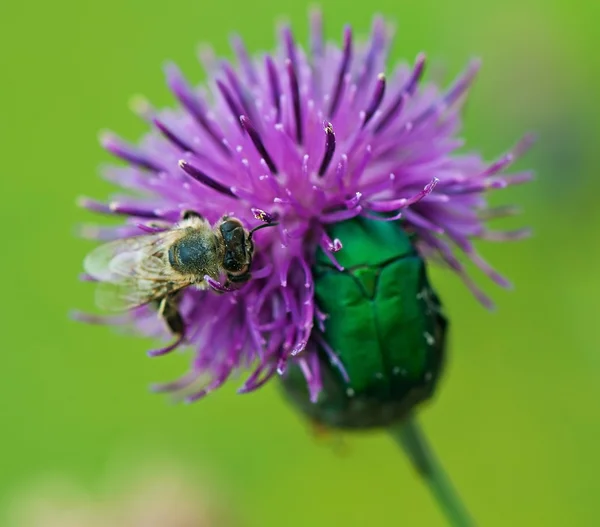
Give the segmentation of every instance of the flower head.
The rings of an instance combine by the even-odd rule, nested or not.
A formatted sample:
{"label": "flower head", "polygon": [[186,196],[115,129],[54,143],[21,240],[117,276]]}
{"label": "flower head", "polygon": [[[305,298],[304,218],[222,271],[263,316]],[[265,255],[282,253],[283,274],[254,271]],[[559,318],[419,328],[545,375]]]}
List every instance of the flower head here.
{"label": "flower head", "polygon": [[[251,280],[237,290],[219,295],[210,290],[184,289],[179,309],[186,327],[185,341],[196,350],[190,371],[178,381],[157,387],[157,390],[186,390],[188,400],[196,400],[222,385],[236,368],[253,368],[239,392],[251,392],[285,369],[288,361],[296,361],[303,371],[314,400],[321,387],[316,341],[327,319],[314,303],[313,265],[317,251],[324,250],[336,266],[335,252],[343,249],[344,240],[332,239],[327,234],[328,225],[360,216],[395,222],[414,233],[423,256],[438,256],[460,275],[474,294],[486,305],[490,302],[469,278],[451,246],[456,246],[493,280],[504,287],[508,283],[474,251],[473,238],[497,240],[520,238],[526,231],[508,233],[489,231],[484,220],[511,212],[509,208],[491,209],[486,206],[485,192],[529,180],[530,172],[505,174],[506,167],[528,147],[531,138],[522,139],[513,150],[488,165],[479,155],[456,153],[463,143],[458,137],[461,106],[480,66],[474,60],[445,92],[423,79],[425,57],[419,54],[413,65],[401,64],[385,74],[391,35],[381,18],[374,18],[371,36],[366,42],[356,42],[350,27],[344,30],[342,47],[324,43],[320,16],[316,12],[311,19],[310,51],[304,51],[285,26],[276,54],[251,59],[239,38],[233,41],[238,66],[207,57],[208,82],[199,88],[191,87],[174,64],[166,67],[167,82],[180,105],[176,110],[155,110],[148,102],[135,105],[152,129],[136,147],[108,133],[101,137],[105,148],[128,165],[106,167],[104,176],[118,185],[141,193],[141,197],[117,196],[106,205],[86,198],[81,204],[92,210],[126,218],[122,226],[83,229],[85,233],[102,241],[137,236],[157,230],[155,224],[175,225],[185,210],[195,211],[213,225],[225,214],[236,216],[250,229],[265,221],[276,220],[278,226],[257,232]],[[131,323],[143,334],[154,336],[166,334],[153,306],[143,305],[125,315],[106,319],[112,323]],[[174,349],[173,345],[150,354],[163,354]],[[208,374],[210,380],[198,389],[198,382]]]}

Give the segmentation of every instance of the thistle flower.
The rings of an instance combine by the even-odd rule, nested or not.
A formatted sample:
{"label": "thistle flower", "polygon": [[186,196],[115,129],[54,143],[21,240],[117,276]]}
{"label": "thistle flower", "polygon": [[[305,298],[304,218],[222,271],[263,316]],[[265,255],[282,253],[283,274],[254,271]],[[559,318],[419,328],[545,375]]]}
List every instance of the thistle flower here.
{"label": "thistle flower", "polygon": [[[340,268],[335,252],[343,250],[345,239],[330,239],[326,229],[333,224],[361,216],[387,222],[395,221],[414,236],[423,257],[440,259],[453,269],[485,306],[492,304],[469,277],[459,259],[461,252],[501,287],[510,285],[474,250],[473,239],[500,241],[521,238],[527,231],[497,232],[487,229],[486,220],[514,212],[510,207],[487,208],[485,193],[530,180],[530,172],[505,173],[510,164],[527,149],[532,139],[526,136],[510,152],[489,163],[476,153],[458,153],[464,142],[459,137],[462,104],[479,68],[479,61],[472,61],[446,91],[424,80],[425,56],[419,55],[412,65],[402,63],[390,70],[387,62],[392,34],[380,17],[375,18],[369,40],[356,43],[351,28],[344,29],[342,47],[323,42],[321,17],[315,12],[311,18],[310,49],[305,51],[286,26],[281,32],[279,48],[273,55],[251,58],[239,38],[232,40],[238,65],[204,56],[209,81],[201,87],[191,87],[174,64],[166,67],[167,83],[180,105],[177,109],[157,110],[144,101],[135,107],[152,128],[136,147],[106,132],[100,139],[105,149],[128,164],[104,168],[103,177],[140,196],[116,196],[107,204],[84,198],[80,204],[93,211],[125,217],[122,226],[83,228],[84,235],[103,241],[136,236],[156,230],[155,222],[174,226],[186,210],[194,210],[213,224],[226,213],[241,219],[248,228],[276,217],[277,227],[257,233],[251,280],[235,291],[219,295],[210,290],[184,289],[180,310],[187,329],[184,342],[195,350],[190,371],[176,382],[156,386],[157,391],[186,391],[188,401],[197,400],[221,386],[235,370],[253,368],[239,391],[243,394],[257,389],[292,362],[301,367],[313,402],[323,388],[317,351],[328,317],[315,305],[313,265],[320,249]],[[132,324],[142,335],[167,336],[153,306],[143,305],[126,314],[101,319],[111,324]],[[179,342],[149,354],[162,355],[176,348]],[[89,322],[99,322],[99,317],[80,315]],[[198,389],[198,383],[208,375],[209,380]]]}

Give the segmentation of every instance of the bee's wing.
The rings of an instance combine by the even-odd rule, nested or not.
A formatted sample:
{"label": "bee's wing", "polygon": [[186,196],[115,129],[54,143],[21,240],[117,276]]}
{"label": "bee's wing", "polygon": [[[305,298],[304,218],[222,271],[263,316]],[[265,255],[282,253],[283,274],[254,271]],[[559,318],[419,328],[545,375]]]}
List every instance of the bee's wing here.
{"label": "bee's wing", "polygon": [[161,299],[167,295],[191,284],[190,280],[181,276],[170,281],[164,281],[124,280],[120,282],[101,282],[97,284],[96,289],[95,302],[100,309],[108,311],[125,311],[148,303],[152,301]]}
{"label": "bee's wing", "polygon": [[116,240],[100,246],[87,255],[84,261],[84,267],[87,273],[99,281],[96,294],[96,303],[101,309],[113,311],[127,310],[163,297],[190,284],[190,279],[174,271],[168,261],[168,248],[180,237],[180,232],[174,230],[160,233]]}
{"label": "bee's wing", "polygon": [[84,268],[87,273],[99,281],[111,282],[138,275],[142,275],[148,278],[160,279],[163,272],[164,263],[168,263],[168,249],[180,236],[178,229],[159,233],[115,240],[97,247],[87,255],[84,261]]}

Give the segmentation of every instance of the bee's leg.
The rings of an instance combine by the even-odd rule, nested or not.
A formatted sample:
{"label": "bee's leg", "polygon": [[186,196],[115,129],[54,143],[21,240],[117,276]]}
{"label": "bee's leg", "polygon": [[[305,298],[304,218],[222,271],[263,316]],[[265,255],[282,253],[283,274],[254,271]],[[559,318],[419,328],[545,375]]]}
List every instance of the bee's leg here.
{"label": "bee's leg", "polygon": [[158,356],[166,354],[176,349],[185,339],[185,323],[178,309],[173,295],[170,295],[163,298],[160,302],[158,312],[159,316],[164,320],[167,326],[176,339],[171,345],[160,349],[152,350],[147,353],[151,356]]}
{"label": "bee's leg", "polygon": [[201,219],[204,217],[195,211],[191,210],[184,210],[181,215],[181,219],[186,220],[192,218],[197,218]]}
{"label": "bee's leg", "polygon": [[177,336],[181,335],[185,333],[185,324],[181,315],[178,310],[173,297],[167,295],[161,302],[159,309],[159,314],[163,319],[172,333]]}
{"label": "bee's leg", "polygon": [[229,292],[233,291],[229,288],[221,284],[221,283],[207,275],[203,277],[206,282],[214,291],[218,293],[223,293]]}

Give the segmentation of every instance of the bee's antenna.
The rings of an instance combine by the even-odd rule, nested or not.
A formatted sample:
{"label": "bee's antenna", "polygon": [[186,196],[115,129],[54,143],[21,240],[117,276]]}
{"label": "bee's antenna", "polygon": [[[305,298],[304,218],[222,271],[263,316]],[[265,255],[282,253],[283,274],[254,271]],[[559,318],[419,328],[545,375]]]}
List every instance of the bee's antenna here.
{"label": "bee's antenna", "polygon": [[269,223],[265,223],[257,226],[249,231],[249,239],[252,239],[252,234],[258,230],[269,227],[273,227],[279,225],[279,223],[277,222],[271,222]]}

